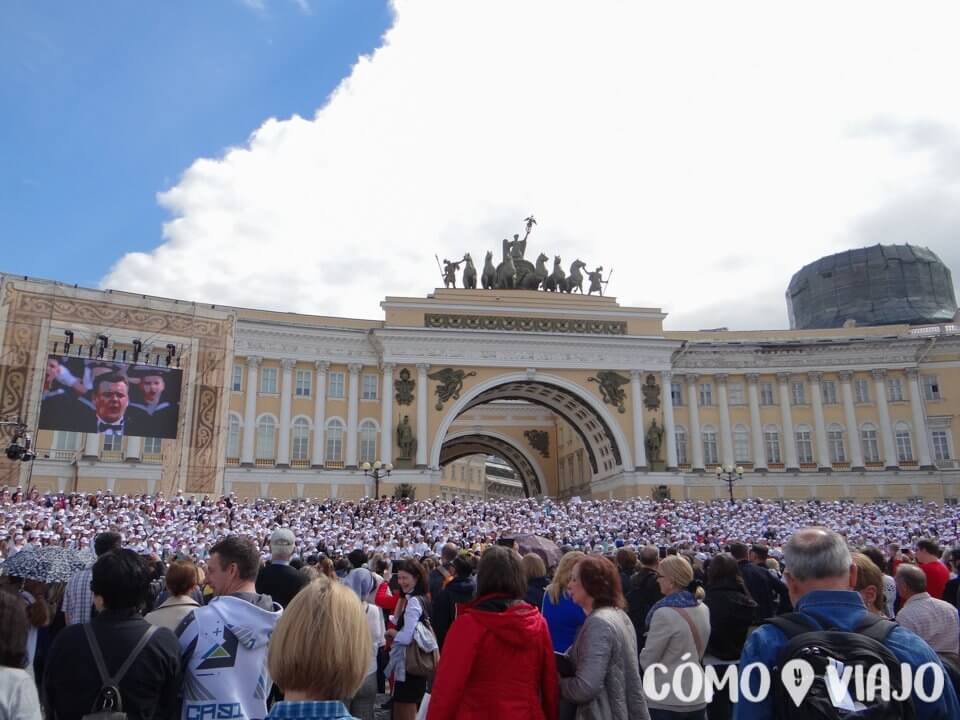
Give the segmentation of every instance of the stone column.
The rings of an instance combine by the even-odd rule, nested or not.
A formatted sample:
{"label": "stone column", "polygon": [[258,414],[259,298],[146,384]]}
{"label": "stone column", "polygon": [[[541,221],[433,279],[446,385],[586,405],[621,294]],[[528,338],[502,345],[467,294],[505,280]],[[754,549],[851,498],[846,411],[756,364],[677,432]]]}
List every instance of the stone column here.
{"label": "stone column", "polygon": [[138,462],[141,460],[142,448],[142,438],[138,436],[129,436],[125,438],[124,459],[127,462]]}
{"label": "stone column", "polygon": [[795,433],[792,421],[789,384],[790,378],[790,373],[778,373],[777,377],[779,384],[779,389],[785,453],[785,468],[789,471],[799,471],[799,466]]}
{"label": "stone column", "polygon": [[872,373],[875,383],[876,402],[879,418],[885,466],[887,470],[894,470],[899,468],[899,462],[889,412],[886,388],[886,371],[882,369],[874,369]]}
{"label": "stone column", "polygon": [[845,420],[847,428],[848,447],[851,466],[851,471],[864,471],[864,461],[858,424],[856,415],[852,385],[852,373],[848,371],[839,373],[842,394],[844,406]]}
{"label": "stone column", "polygon": [[349,377],[346,450],[346,468],[357,468],[358,446],[358,424],[359,402],[359,378],[362,367],[360,364],[353,363],[348,365]]}
{"label": "stone column", "polygon": [[691,453],[691,470],[703,472],[704,468],[703,440],[701,435],[699,415],[699,396],[696,383],[698,378],[697,374],[686,374],[689,404],[690,431],[688,437]]}
{"label": "stone column", "polygon": [[759,377],[756,373],[746,374],[751,428],[753,459],[753,471],[758,472],[764,472],[768,471],[765,449],[764,437],[759,405],[758,384]]}
{"label": "stone column", "polygon": [[96,459],[99,457],[100,447],[100,436],[96,433],[86,433],[84,447],[82,455],[82,459]]}
{"label": "stone column", "polygon": [[672,372],[663,370],[661,377],[663,391],[662,395],[664,406],[664,430],[666,450],[666,470],[676,470],[678,465],[675,429],[674,409],[672,395]]}
{"label": "stone column", "polygon": [[417,396],[417,403],[416,468],[427,468],[428,460],[428,440],[427,436],[428,430],[428,399],[427,372],[430,366],[425,363],[418,363],[417,368],[417,382],[416,386]]}
{"label": "stone column", "polygon": [[393,463],[393,371],[396,365],[392,363],[384,363],[382,371],[383,375],[381,432],[380,459],[385,463]]}
{"label": "stone column", "polygon": [[246,360],[247,364],[247,380],[245,390],[245,404],[241,454],[241,465],[251,466],[255,464],[255,438],[256,410],[258,387],[258,367],[261,361],[260,357],[248,356]]}
{"label": "stone column", "polygon": [[823,410],[821,380],[822,372],[809,372],[808,375],[814,419],[814,426],[818,469],[823,472],[832,470],[832,464],[829,454]]}
{"label": "stone column", "polygon": [[641,385],[642,370],[631,370],[631,390],[633,431],[634,439],[634,469],[648,471],[645,447],[645,432],[644,428]]}
{"label": "stone column", "polygon": [[290,460],[291,411],[293,387],[293,371],[296,361],[291,359],[281,359],[282,374],[280,404],[279,435],[277,449],[277,458],[276,463],[278,467],[288,467]]}
{"label": "stone column", "polygon": [[319,360],[314,362],[316,367],[315,382],[315,401],[313,422],[314,434],[314,441],[311,464],[315,468],[323,467],[325,456],[325,409],[327,386],[327,373],[330,363],[327,361]]}
{"label": "stone column", "polygon": [[913,426],[913,440],[917,455],[917,459],[921,469],[930,470],[934,469],[927,433],[927,429],[925,420],[924,401],[919,382],[919,370],[915,368],[908,368],[906,372],[908,379]]}
{"label": "stone column", "polygon": [[717,381],[720,419],[720,459],[722,465],[731,467],[735,466],[734,453],[729,406],[727,381],[728,374],[719,374],[715,376]]}

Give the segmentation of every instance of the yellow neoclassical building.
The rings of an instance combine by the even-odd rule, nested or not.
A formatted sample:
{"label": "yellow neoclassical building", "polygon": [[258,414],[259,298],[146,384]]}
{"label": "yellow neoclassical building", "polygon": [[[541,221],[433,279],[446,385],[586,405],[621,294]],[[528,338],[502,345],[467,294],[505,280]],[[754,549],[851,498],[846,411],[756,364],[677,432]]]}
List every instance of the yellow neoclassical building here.
{"label": "yellow neoclassical building", "polygon": [[[960,468],[955,458],[960,407],[960,328],[951,323],[807,330],[678,332],[663,329],[665,314],[658,309],[623,307],[612,297],[517,290],[438,289],[424,298],[386,297],[381,320],[360,320],[252,310],[69,286],[47,281],[0,275],[0,416],[36,427],[46,358],[70,331],[75,345],[89,347],[104,335],[113,349],[173,347],[184,378],[177,439],[36,431],[38,457],[32,464],[2,460],[0,484],[64,491],[235,493],[239,496],[362,498],[408,485],[418,496],[506,497],[529,496],[620,498],[668,493],[675,498],[725,498],[729,487],[716,476],[717,467],[743,469],[734,489],[737,497],[958,500]],[[361,468],[376,461],[393,464],[393,472],[377,482]]]}

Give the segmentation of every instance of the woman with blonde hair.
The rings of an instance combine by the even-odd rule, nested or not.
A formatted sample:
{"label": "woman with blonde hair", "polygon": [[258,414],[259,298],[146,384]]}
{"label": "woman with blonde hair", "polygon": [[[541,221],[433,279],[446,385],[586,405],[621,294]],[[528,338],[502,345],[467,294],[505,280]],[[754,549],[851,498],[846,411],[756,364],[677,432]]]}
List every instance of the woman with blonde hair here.
{"label": "woman with blonde hair", "polygon": [[[651,608],[646,620],[648,629],[646,642],[639,659],[642,668],[648,668],[657,662],[666,668],[664,677],[673,678],[678,667],[687,662],[702,662],[711,633],[709,609],[702,601],[705,596],[704,589],[694,583],[694,571],[687,559],[681,556],[668,556],[659,563],[657,570],[657,582],[664,597]],[[667,720],[672,717],[687,720],[701,720],[706,718],[706,701],[703,693],[693,697],[693,678],[691,672],[680,673],[681,693],[675,693],[673,684],[663,700],[648,700],[651,720]],[[692,700],[681,700],[692,696]]]}
{"label": "woman with blonde hair", "polygon": [[549,628],[554,651],[565,652],[570,648],[579,629],[586,619],[586,614],[572,599],[567,589],[572,571],[576,564],[586,555],[579,551],[571,551],[562,556],[551,583],[546,588],[543,600],[542,612]]}
{"label": "woman with blonde hair", "polygon": [[284,692],[284,700],[273,705],[268,718],[298,718],[304,720],[327,718],[346,720],[353,718],[340,700],[355,696],[366,676],[372,651],[370,634],[363,609],[355,593],[340,583],[321,578],[310,583],[296,595],[284,612],[271,638],[268,654],[268,665],[271,678]]}
{"label": "woman with blonde hair", "polygon": [[852,556],[853,561],[857,567],[857,580],[853,589],[861,595],[868,612],[885,617],[887,602],[883,586],[883,574],[880,569],[867,555],[856,551]]}

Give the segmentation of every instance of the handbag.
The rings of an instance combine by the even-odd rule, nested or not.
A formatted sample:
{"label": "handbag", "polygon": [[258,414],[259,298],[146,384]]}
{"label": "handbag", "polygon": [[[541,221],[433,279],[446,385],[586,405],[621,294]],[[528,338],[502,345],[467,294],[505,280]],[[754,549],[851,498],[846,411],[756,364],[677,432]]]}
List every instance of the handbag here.
{"label": "handbag", "polygon": [[101,680],[101,688],[95,700],[91,712],[82,716],[80,720],[127,720],[127,714],[123,711],[121,694],[119,688],[119,684],[124,676],[157,629],[153,624],[148,628],[120,667],[112,677],[108,675],[102,652],[89,623],[83,625],[83,627],[89,645]]}
{"label": "handbag", "polygon": [[[424,650],[417,641],[415,633],[412,641],[405,650],[405,672],[409,675],[432,678],[436,671],[439,659],[439,651],[435,649],[431,651]],[[433,646],[437,645],[435,634],[425,611],[419,620],[425,627],[425,632],[429,632],[433,637]]]}

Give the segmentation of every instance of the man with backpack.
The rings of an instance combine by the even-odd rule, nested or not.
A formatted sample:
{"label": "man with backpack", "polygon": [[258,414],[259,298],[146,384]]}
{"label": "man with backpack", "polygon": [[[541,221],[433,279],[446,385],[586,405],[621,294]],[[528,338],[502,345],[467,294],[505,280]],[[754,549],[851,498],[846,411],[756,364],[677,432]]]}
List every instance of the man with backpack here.
{"label": "man with backpack", "polygon": [[[741,673],[751,663],[759,663],[770,670],[771,688],[765,697],[752,701],[741,695],[736,706],[735,720],[790,720],[794,718],[841,718],[847,716],[850,698],[841,698],[835,703],[828,693],[824,677],[826,667],[832,664],[842,676],[842,667],[884,664],[890,669],[895,695],[899,695],[900,663],[907,663],[914,671],[925,663],[931,663],[943,673],[943,667],[935,652],[914,633],[868,612],[859,594],[850,589],[855,586],[857,570],[845,541],[840,535],[824,528],[807,528],[794,534],[783,548],[786,567],[784,578],[796,612],[770,619],[748,638],[740,660]],[[904,702],[875,700],[869,716],[879,718],[915,718],[919,720],[953,720],[960,717],[960,704],[944,673],[944,691],[927,702],[911,691]],[[814,669],[813,684],[797,706],[781,680],[780,668],[793,659],[807,660]],[[749,682],[752,695],[760,694],[760,673],[752,672]],[[933,695],[934,672],[925,672],[923,677],[926,694]]]}

